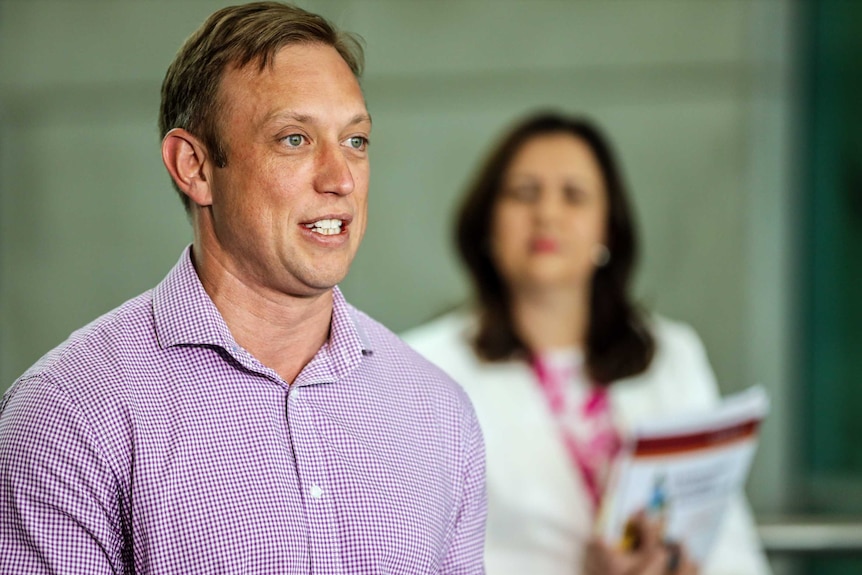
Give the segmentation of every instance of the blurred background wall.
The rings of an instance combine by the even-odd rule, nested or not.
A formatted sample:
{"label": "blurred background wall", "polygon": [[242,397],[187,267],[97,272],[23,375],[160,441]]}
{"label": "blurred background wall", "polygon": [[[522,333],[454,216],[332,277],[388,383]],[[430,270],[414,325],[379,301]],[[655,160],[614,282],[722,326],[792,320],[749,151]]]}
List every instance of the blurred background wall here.
{"label": "blurred background wall", "polygon": [[[398,332],[464,300],[468,287],[449,244],[452,210],[473,169],[500,131],[517,116],[540,106],[587,113],[604,125],[616,143],[634,195],[644,248],[636,292],[647,306],[692,324],[703,337],[724,393],[762,382],[772,394],[773,405],[748,491],[760,516],[795,509],[803,454],[795,367],[800,343],[799,273],[800,147],[800,7],[793,0],[440,0],[322,0],[298,2],[366,38],[368,67],[362,84],[374,119],[370,226],[362,249],[343,288],[350,300]],[[42,354],[78,327],[159,282],[192,237],[182,209],[161,163],[156,121],[162,75],[180,44],[212,11],[231,2],[195,0],[0,0],[0,392]]]}

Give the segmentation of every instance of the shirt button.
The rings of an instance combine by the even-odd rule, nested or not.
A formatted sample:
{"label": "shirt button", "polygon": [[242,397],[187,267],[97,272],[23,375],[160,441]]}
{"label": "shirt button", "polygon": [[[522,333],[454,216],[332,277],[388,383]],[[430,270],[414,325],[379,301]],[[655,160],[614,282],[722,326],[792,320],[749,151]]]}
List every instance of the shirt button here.
{"label": "shirt button", "polygon": [[323,496],[323,491],[321,487],[317,485],[313,485],[310,490],[310,494],[313,499],[319,499]]}

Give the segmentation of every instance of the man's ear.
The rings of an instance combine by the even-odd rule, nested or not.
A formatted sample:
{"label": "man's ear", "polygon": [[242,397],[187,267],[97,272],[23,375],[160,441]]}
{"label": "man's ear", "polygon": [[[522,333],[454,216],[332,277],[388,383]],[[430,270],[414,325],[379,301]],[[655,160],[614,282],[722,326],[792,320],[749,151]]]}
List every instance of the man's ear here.
{"label": "man's ear", "polygon": [[212,196],[209,177],[205,169],[208,158],[205,146],[193,135],[184,129],[180,128],[174,128],[167,133],[162,142],[162,155],[163,161],[172,178],[181,191],[187,195],[192,202],[200,206],[212,205]]}

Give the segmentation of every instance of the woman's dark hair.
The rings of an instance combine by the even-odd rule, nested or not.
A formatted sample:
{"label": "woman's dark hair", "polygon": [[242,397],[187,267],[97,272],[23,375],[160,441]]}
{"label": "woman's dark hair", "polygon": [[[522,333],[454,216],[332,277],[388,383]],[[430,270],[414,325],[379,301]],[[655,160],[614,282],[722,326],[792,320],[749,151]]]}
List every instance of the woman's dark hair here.
{"label": "woman's dark hair", "polygon": [[608,202],[606,243],[611,255],[609,262],[594,272],[585,358],[588,374],[597,383],[608,384],[616,380],[643,372],[649,365],[654,355],[655,343],[642,314],[630,300],[628,292],[636,260],[637,245],[633,219],[624,180],[608,140],[597,126],[586,119],[544,112],[526,118],[513,127],[491,152],[469,188],[456,221],[456,241],[458,250],[470,274],[478,295],[479,327],[473,344],[479,356],[492,362],[531,354],[514,329],[507,287],[495,267],[489,248],[492,216],[506,170],[522,146],[534,137],[556,134],[569,134],[590,146],[603,174]]}

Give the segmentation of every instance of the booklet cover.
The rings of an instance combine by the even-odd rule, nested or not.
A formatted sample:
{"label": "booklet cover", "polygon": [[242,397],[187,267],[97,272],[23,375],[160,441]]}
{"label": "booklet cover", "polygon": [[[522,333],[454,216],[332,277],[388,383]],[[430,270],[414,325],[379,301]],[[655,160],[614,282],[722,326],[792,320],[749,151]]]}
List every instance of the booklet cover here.
{"label": "booklet cover", "polygon": [[629,520],[636,512],[643,511],[663,524],[666,539],[682,543],[693,560],[702,565],[716,537],[727,509],[734,496],[741,493],[756,449],[758,428],[769,409],[768,397],[762,387],[756,386],[727,398],[716,407],[704,412],[688,412],[676,417],[647,422],[634,429],[624,441],[623,449],[612,473],[599,513],[598,530],[608,541],[624,546],[632,544],[626,529]]}

